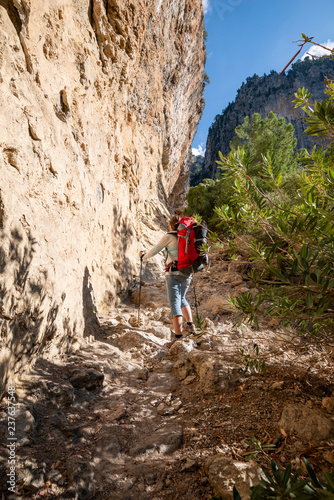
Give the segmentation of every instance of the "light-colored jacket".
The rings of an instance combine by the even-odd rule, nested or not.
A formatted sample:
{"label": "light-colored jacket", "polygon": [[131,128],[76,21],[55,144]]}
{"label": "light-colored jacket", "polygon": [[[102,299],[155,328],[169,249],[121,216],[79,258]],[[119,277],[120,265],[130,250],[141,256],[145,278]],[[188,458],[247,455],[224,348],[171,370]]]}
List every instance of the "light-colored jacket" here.
{"label": "light-colored jacket", "polygon": [[158,243],[143,256],[143,260],[149,259],[158,253],[162,250],[166,248],[167,250],[167,256],[166,265],[174,261],[178,261],[178,243],[177,232],[167,233],[160,239]]}

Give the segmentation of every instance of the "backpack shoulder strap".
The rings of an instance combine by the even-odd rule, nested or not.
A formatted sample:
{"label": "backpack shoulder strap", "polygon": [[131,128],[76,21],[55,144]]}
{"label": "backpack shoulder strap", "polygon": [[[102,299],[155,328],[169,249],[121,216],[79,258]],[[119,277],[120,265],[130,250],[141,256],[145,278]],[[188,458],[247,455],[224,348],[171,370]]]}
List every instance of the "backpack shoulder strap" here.
{"label": "backpack shoulder strap", "polygon": [[[167,265],[168,253],[167,247],[166,246],[164,250],[165,252],[165,266]],[[165,234],[171,234],[177,237],[177,231],[169,231]]]}

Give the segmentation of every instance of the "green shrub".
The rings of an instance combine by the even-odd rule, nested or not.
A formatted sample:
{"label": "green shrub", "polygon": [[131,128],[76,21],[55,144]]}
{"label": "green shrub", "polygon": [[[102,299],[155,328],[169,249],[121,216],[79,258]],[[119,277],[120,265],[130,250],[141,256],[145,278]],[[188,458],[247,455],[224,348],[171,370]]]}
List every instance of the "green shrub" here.
{"label": "green shrub", "polygon": [[[260,291],[255,304],[250,294],[244,294],[236,299],[236,306],[247,320],[256,321],[259,307],[267,306],[263,314],[278,318],[285,324],[292,323],[302,328],[302,331],[332,336],[334,323],[334,221],[334,167],[332,150],[315,149],[302,159],[304,168],[298,178],[297,190],[292,192],[293,198],[297,194],[300,200],[299,204],[291,205],[291,191],[288,195],[282,188],[283,184],[282,172],[269,155],[262,157],[262,163],[258,165],[261,185],[252,177],[253,165],[248,148],[239,148],[220,160],[227,173],[226,176],[234,179],[235,199],[239,207],[235,211],[228,205],[215,209],[216,214],[235,234],[249,232],[259,236],[251,245],[252,258],[263,263],[263,272],[253,272],[252,277]],[[310,103],[311,95],[303,88],[296,96],[296,106],[303,106],[308,115],[308,125],[307,133],[330,139],[334,136],[334,84],[329,81],[327,91],[329,97],[322,102]]]}
{"label": "green shrub", "polygon": [[[236,135],[229,145],[232,153],[243,147],[248,150],[252,159],[252,170],[250,173],[253,177],[258,176],[258,167],[262,162],[262,157],[268,155],[274,160],[275,164],[283,174],[300,170],[298,160],[307,150],[303,150],[295,151],[297,140],[294,135],[294,128],[292,124],[286,124],[284,117],[279,119],[274,112],[270,112],[266,118],[262,119],[260,114],[256,113],[250,118],[246,116],[242,125],[239,125],[235,130]],[[220,161],[216,162],[224,167]]]}
{"label": "green shrub", "polygon": [[[274,198],[277,194],[271,191],[271,186],[262,180],[262,160],[263,154],[270,156],[271,160],[284,176],[281,188],[291,205],[300,203],[297,193],[297,171],[301,169],[297,161],[306,150],[294,151],[296,140],[294,136],[294,127],[290,124],[286,124],[283,118],[279,119],[272,111],[265,120],[257,113],[250,119],[246,117],[243,124],[236,128],[236,136],[230,144],[232,156],[238,153],[242,145],[245,152],[243,157],[248,166],[248,173],[256,184]],[[240,208],[240,201],[236,195],[234,187],[236,179],[228,173],[229,168],[223,156],[219,153],[220,160],[216,160],[221,172],[216,179],[205,179],[202,183],[190,188],[187,198],[188,205],[187,214],[198,213],[208,222],[213,229],[219,228],[225,235],[231,235],[230,225],[223,220],[214,208],[228,205],[232,214],[236,214]]]}
{"label": "green shrub", "polygon": [[[313,469],[306,459],[303,459],[308,472],[308,477],[305,479],[299,479],[301,472],[301,468],[292,474],[292,468],[289,464],[284,471],[280,471],[276,463],[271,460],[271,475],[266,468],[262,467],[266,479],[260,479],[260,484],[251,488],[251,493],[250,500],[267,500],[271,499],[280,500],[294,499],[299,500],[323,499],[334,500],[334,470],[330,473],[322,472],[324,479],[319,479],[316,475]],[[233,495],[235,500],[240,499],[240,495],[234,486]]]}

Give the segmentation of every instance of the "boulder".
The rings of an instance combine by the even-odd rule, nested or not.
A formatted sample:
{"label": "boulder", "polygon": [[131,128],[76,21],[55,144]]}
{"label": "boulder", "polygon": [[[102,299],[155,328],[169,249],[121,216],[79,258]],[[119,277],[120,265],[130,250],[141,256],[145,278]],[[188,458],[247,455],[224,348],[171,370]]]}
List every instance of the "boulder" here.
{"label": "boulder", "polygon": [[188,358],[188,354],[194,349],[195,344],[191,341],[184,342],[180,341],[174,344],[169,351],[168,356],[173,362],[173,368],[180,379],[183,380],[187,377],[193,372],[193,368]]}
{"label": "boulder", "polygon": [[219,497],[223,500],[233,500],[233,487],[235,486],[243,500],[249,499],[251,491],[251,487],[256,485],[260,482],[261,474],[261,468],[256,464],[247,463],[233,460],[221,455],[215,455],[207,460],[205,464],[205,469],[210,483],[213,489],[215,496]]}
{"label": "boulder", "polygon": [[316,444],[322,441],[330,439],[334,436],[334,417],[330,417],[320,410],[315,408],[310,408],[301,404],[287,404],[283,409],[282,415],[278,423],[279,428],[289,432],[295,433],[302,439],[311,443]]}
{"label": "boulder", "polygon": [[192,351],[188,356],[189,359],[193,366],[195,371],[199,377],[199,385],[204,394],[213,394],[221,392],[227,387],[235,383],[239,377],[238,369],[235,366],[228,363],[218,355],[210,352],[196,351]]}
{"label": "boulder", "polygon": [[178,362],[186,360],[188,355],[194,348],[194,343],[190,342],[188,342],[178,341],[173,344],[168,353],[168,357],[171,361],[176,362]]}
{"label": "boulder", "polygon": [[193,368],[189,360],[185,359],[186,360],[181,360],[176,362],[174,365],[174,369],[180,380],[184,380],[185,379],[192,374],[193,374]]}

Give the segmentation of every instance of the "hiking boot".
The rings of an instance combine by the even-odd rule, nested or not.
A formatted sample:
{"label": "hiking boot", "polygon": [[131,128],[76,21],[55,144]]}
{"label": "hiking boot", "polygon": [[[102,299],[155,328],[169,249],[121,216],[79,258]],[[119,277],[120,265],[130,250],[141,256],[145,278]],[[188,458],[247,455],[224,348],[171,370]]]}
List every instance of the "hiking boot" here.
{"label": "hiking boot", "polygon": [[183,327],[184,336],[187,336],[191,334],[196,332],[196,329],[194,323],[190,324],[187,324],[184,326]]}
{"label": "hiking boot", "polygon": [[173,344],[177,341],[182,340],[182,335],[178,336],[180,337],[175,337],[172,341],[168,342],[165,344],[164,344],[167,348],[171,348]]}
{"label": "hiking boot", "polygon": [[170,349],[174,344],[176,342],[179,340],[181,340],[176,338],[172,340],[173,341],[168,342],[165,344],[163,345]]}

